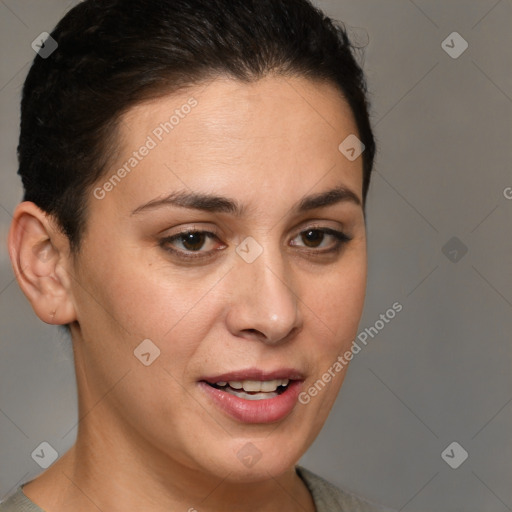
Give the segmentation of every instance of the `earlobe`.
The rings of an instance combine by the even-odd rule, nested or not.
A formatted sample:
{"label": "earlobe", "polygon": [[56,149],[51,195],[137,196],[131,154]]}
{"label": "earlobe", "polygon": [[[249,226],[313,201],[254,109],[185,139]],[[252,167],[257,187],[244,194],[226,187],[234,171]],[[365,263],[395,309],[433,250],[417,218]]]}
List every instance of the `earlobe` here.
{"label": "earlobe", "polygon": [[76,318],[70,287],[69,270],[69,245],[65,236],[56,227],[49,216],[33,203],[26,201],[19,204],[14,213],[9,233],[8,244],[11,263],[19,285],[31,304],[38,317],[46,323],[63,325],[73,322]]}

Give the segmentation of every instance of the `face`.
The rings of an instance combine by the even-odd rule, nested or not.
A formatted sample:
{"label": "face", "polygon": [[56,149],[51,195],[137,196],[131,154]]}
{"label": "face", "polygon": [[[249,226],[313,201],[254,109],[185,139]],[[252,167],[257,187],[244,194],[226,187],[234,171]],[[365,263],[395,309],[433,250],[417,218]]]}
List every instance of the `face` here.
{"label": "face", "polygon": [[[102,402],[94,413],[114,441],[160,454],[180,466],[204,473],[246,481],[281,474],[293,466],[318,434],[337,395],[346,370],[332,372],[334,363],[351,345],[361,315],[366,282],[366,246],[362,196],[362,157],[350,162],[337,148],[342,141],[357,130],[349,108],[335,88],[303,79],[273,77],[248,85],[225,78],[138,106],[125,115],[120,126],[120,146],[113,165],[92,191],[82,248],[74,264],[71,288],[76,320],[72,327],[81,405]],[[298,399],[330,369],[334,376],[309,401]]]}

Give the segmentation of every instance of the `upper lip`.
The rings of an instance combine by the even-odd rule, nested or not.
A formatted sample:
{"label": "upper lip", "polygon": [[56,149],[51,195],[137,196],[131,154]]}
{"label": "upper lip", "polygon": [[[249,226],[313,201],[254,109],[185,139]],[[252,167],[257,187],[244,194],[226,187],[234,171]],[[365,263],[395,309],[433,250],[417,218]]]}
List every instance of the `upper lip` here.
{"label": "upper lip", "polygon": [[249,369],[244,369],[227,372],[212,376],[207,376],[200,379],[200,381],[205,381],[213,384],[218,382],[241,381],[247,380],[266,381],[281,379],[296,380],[304,380],[303,374],[298,370],[291,368],[282,368],[270,371],[263,370],[258,368],[247,368]]}

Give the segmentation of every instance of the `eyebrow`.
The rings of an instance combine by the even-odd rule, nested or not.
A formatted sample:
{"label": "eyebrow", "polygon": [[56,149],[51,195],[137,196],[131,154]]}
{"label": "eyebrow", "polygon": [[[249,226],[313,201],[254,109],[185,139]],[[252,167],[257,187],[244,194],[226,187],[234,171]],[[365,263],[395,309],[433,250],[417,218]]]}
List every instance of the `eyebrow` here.
{"label": "eyebrow", "polygon": [[[214,213],[227,213],[239,217],[243,216],[246,212],[246,208],[234,199],[222,196],[194,192],[178,191],[170,194],[163,198],[156,198],[138,207],[132,211],[132,215],[138,214],[145,211],[159,208],[172,206],[199,210]],[[343,186],[339,186],[332,189],[319,193],[303,197],[294,207],[292,211],[296,213],[304,213],[308,211],[333,205],[344,202],[348,202],[360,206],[362,205],[361,201],[357,195],[351,190]]]}

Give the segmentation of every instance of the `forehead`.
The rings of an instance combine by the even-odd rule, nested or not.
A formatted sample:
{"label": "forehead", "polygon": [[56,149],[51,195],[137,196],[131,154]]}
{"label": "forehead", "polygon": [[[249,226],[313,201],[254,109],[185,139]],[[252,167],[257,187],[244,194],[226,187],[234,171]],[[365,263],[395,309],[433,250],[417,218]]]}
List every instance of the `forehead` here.
{"label": "forehead", "polygon": [[[170,94],[134,107],[123,116],[120,131],[122,140],[133,142],[133,135],[153,133],[159,139],[168,134],[186,144],[213,142],[221,142],[221,147],[232,142],[234,146],[239,139],[279,139],[302,140],[313,133],[317,133],[319,138],[333,137],[337,140],[345,133],[356,133],[357,129],[350,108],[338,88],[327,82],[312,81],[301,77],[268,76],[255,82],[247,83],[227,78],[220,78],[190,87],[175,94]],[[170,132],[159,125],[166,125]],[[316,137],[312,137],[312,143],[316,142]]]}
{"label": "forehead", "polygon": [[[119,130],[120,154],[117,162],[111,167],[110,172],[131,160],[135,165],[122,189],[132,191],[131,196],[147,191],[148,195],[168,192],[173,188],[187,188],[205,191],[214,188],[219,191],[228,186],[248,195],[289,193],[290,189],[310,189],[321,179],[350,186],[361,198],[362,178],[362,158],[350,162],[338,149],[341,141],[358,132],[349,106],[337,88],[328,83],[293,77],[268,77],[252,83],[243,83],[232,79],[220,78],[138,105],[130,110],[122,117]],[[145,146],[151,147],[142,158],[133,154]]]}

